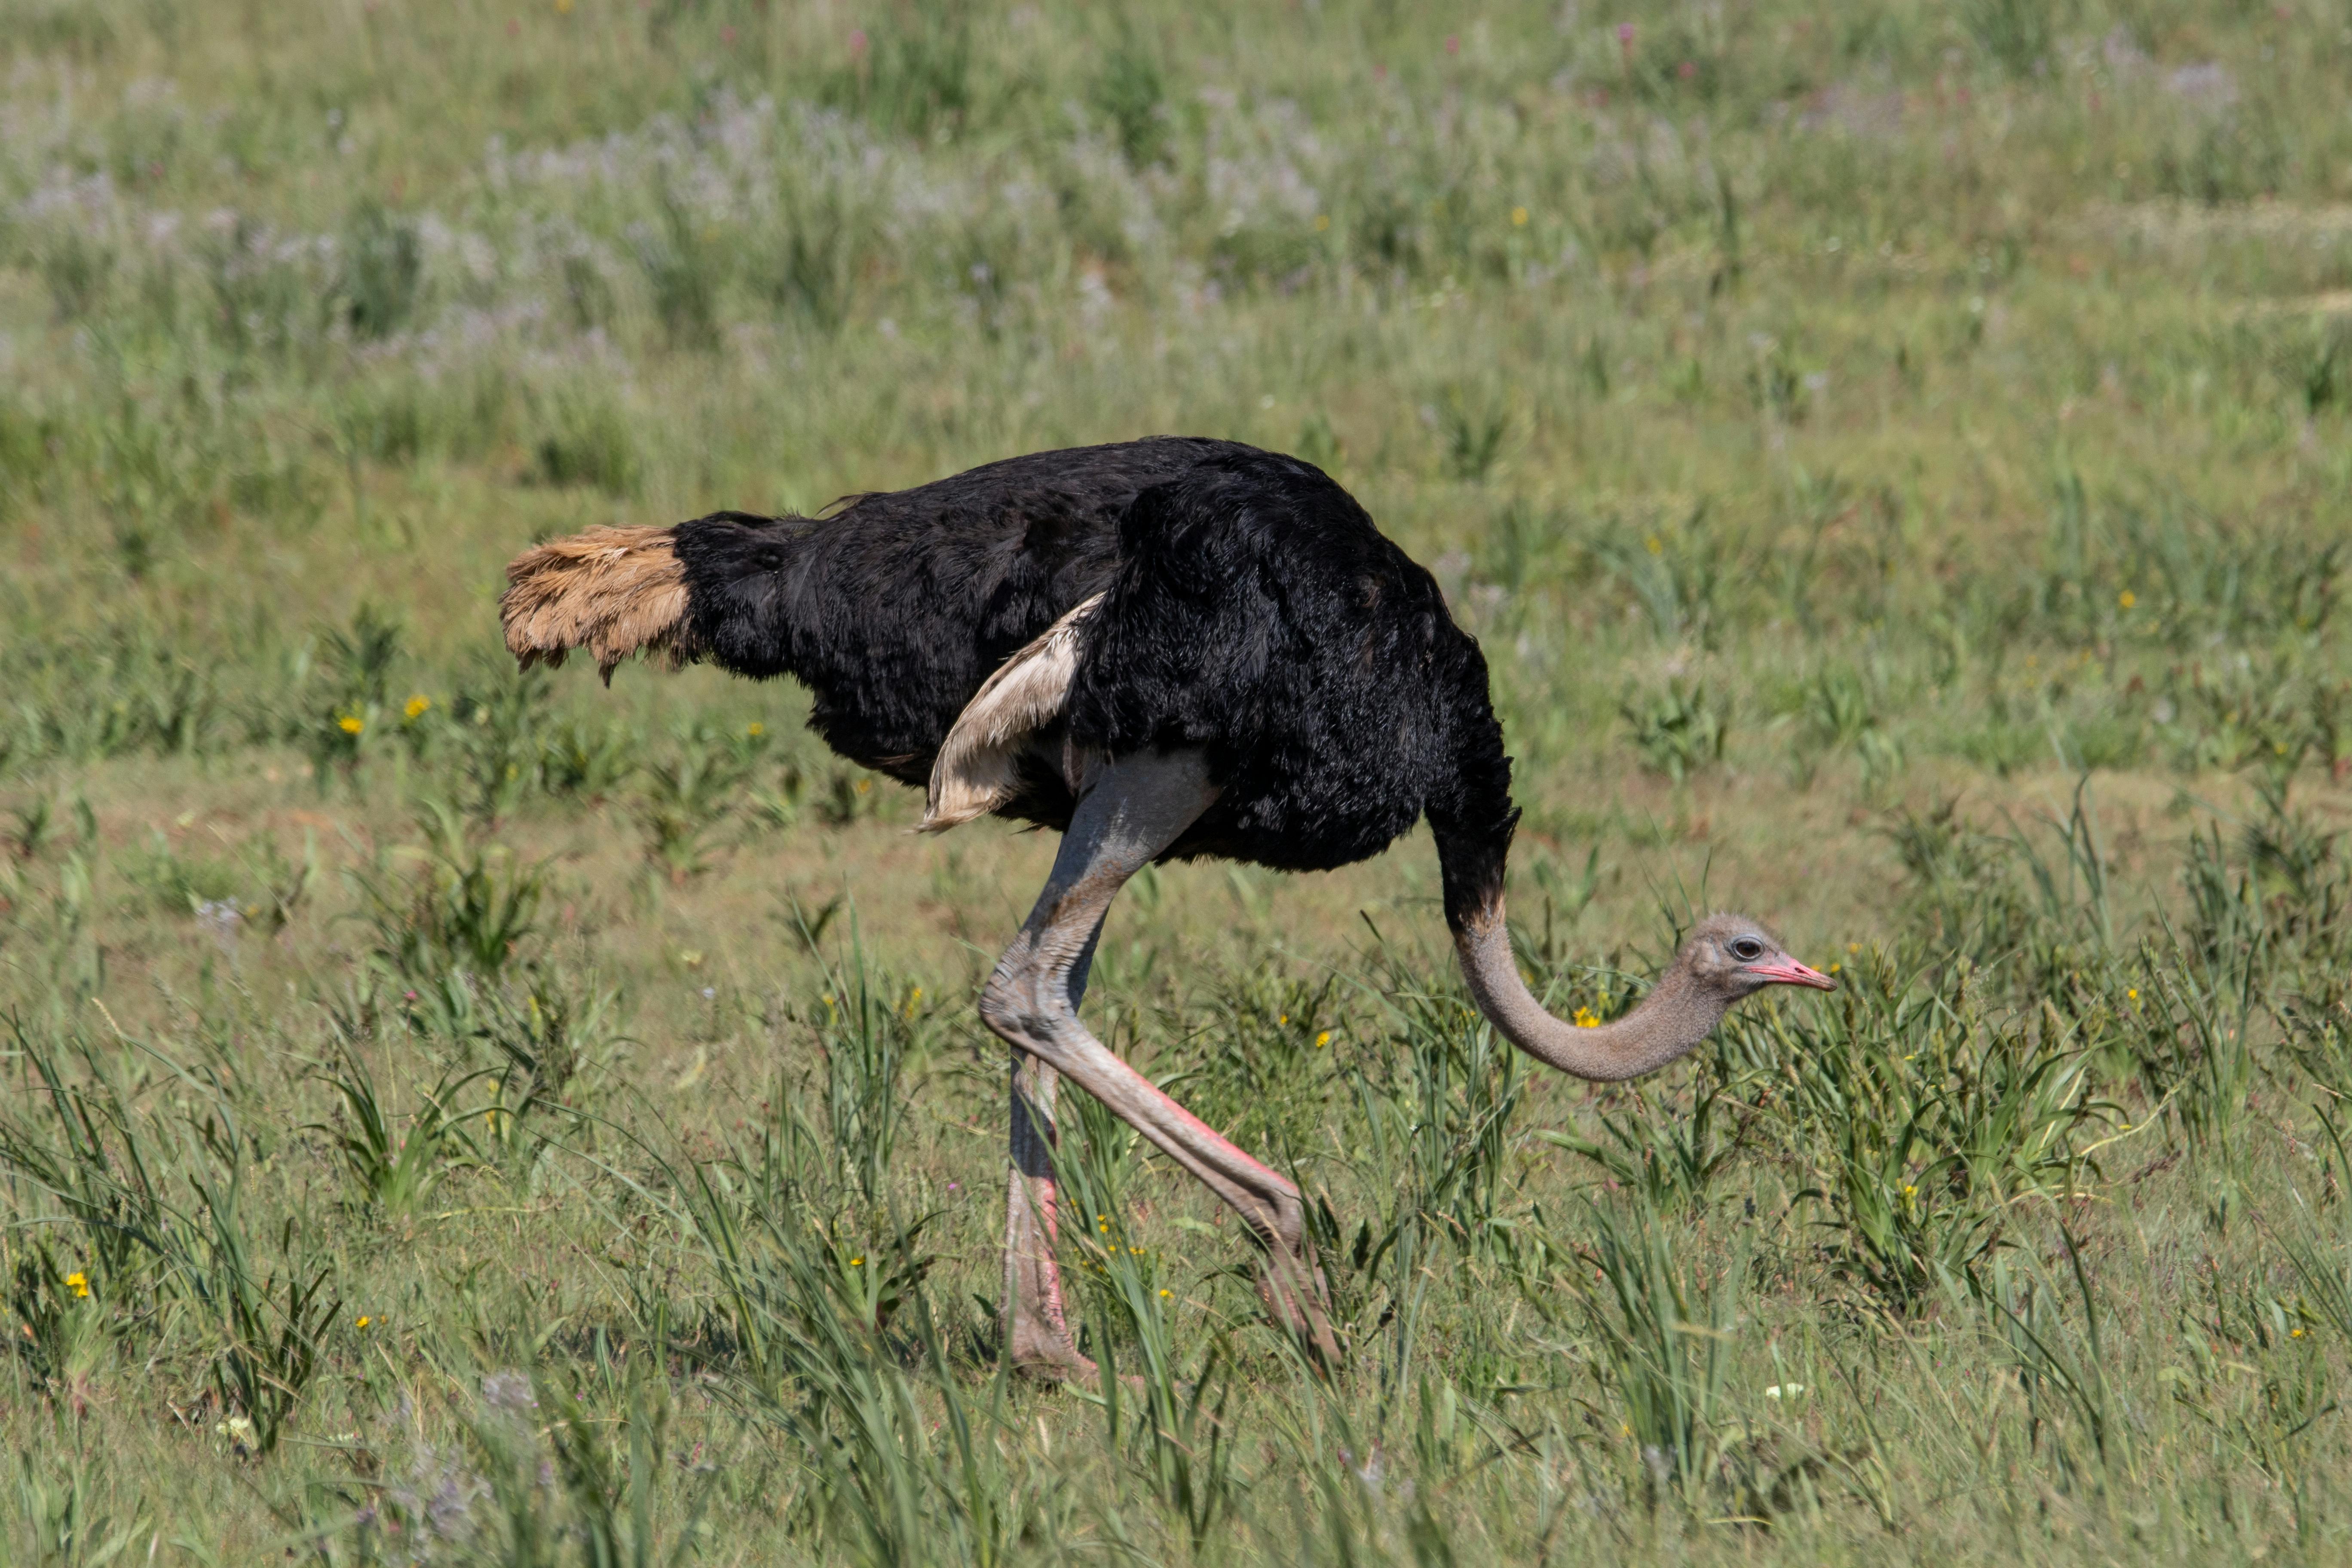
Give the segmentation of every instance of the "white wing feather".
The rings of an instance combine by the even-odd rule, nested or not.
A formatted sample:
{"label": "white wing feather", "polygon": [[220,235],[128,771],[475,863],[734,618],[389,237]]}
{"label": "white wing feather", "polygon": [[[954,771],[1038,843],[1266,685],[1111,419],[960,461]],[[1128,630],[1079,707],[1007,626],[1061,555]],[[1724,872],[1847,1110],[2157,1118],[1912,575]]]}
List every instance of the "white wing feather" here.
{"label": "white wing feather", "polygon": [[1073,608],[993,672],[957,719],[941,747],[930,776],[921,831],[940,832],[983,816],[1011,799],[1019,784],[1018,759],[1030,736],[1062,715],[1081,649],[1084,626],[1103,598],[1098,593]]}

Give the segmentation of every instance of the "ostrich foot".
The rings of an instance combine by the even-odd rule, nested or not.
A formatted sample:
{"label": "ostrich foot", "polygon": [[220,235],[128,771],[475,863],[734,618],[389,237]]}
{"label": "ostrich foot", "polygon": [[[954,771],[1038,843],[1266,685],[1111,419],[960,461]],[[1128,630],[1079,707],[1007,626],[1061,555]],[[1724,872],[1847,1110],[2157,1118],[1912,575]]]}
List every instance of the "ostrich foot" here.
{"label": "ostrich foot", "polygon": [[1041,1384],[1091,1384],[1100,1382],[1099,1364],[1079,1352],[1068,1340],[1040,1334],[1023,1336],[1017,1330],[1011,1347],[1012,1368],[1024,1378]]}
{"label": "ostrich foot", "polygon": [[1337,1368],[1342,1360],[1328,1318],[1328,1291],[1323,1273],[1309,1256],[1276,1249],[1269,1250],[1258,1280],[1258,1294],[1272,1321],[1289,1333],[1312,1360],[1327,1370]]}
{"label": "ostrich foot", "polygon": [[[1025,1174],[1017,1162],[1008,1183],[1003,1325],[1006,1352],[1014,1370],[1034,1380],[1051,1383],[1089,1381],[1099,1375],[1096,1363],[1078,1351],[1066,1323],[1060,1277],[1055,1253],[1056,1191],[1051,1174]],[[1024,1152],[1022,1104],[1016,1098],[1016,1161]]]}

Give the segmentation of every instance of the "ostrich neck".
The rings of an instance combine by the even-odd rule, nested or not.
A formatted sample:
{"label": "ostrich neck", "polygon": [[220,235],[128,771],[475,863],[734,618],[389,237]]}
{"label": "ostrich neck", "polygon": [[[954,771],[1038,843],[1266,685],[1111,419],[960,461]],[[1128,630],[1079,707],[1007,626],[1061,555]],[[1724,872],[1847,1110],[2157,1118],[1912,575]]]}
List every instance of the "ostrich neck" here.
{"label": "ostrich neck", "polygon": [[1678,967],[1668,971],[1637,1008],[1617,1021],[1593,1027],[1580,1027],[1551,1016],[1530,994],[1517,969],[1499,900],[1490,910],[1454,932],[1459,961],[1474,999],[1496,1029],[1520,1049],[1562,1072],[1588,1080],[1614,1081],[1634,1078],[1663,1068],[1696,1047],[1720,1020],[1726,1005],[1705,995]]}

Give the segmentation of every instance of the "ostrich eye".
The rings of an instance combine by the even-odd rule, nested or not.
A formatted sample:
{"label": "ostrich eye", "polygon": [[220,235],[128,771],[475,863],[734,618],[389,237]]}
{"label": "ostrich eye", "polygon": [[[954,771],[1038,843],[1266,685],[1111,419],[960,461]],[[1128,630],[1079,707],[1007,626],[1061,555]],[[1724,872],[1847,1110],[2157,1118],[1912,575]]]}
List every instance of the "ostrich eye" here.
{"label": "ostrich eye", "polygon": [[1760,956],[1763,951],[1762,944],[1752,938],[1740,938],[1729,945],[1733,956],[1742,962],[1750,962]]}

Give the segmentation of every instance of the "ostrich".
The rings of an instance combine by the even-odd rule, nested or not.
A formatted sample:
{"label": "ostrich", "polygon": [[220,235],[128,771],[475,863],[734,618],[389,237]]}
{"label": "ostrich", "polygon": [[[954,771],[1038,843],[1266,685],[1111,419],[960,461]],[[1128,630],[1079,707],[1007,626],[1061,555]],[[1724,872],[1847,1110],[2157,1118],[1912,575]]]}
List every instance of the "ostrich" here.
{"label": "ostrich", "polygon": [[1090,1375],[1066,1319],[1055,1251],[1054,1112],[1057,1079],[1089,1091],[1235,1210],[1266,1255],[1258,1287],[1270,1315],[1328,1363],[1339,1358],[1297,1186],[1184,1110],[1089,1032],[1078,1012],[1106,911],[1125,881],[1153,862],[1215,856],[1286,870],[1328,869],[1373,856],[1426,816],[1441,858],[1444,912],[1472,997],[1500,1034],[1539,1060],[1584,1079],[1620,1080],[1658,1069],[1697,1046],[1733,1003],[1772,984],[1835,988],[1744,916],[1703,919],[1640,1007],[1598,1028],[1563,1024],[1532,997],[1514,961],[1503,910],[1506,859],[1518,816],[1481,650],[1451,619],[1433,578],[1387,539],[1344,489],[1310,463],[1228,441],[1164,437],[1013,458],[904,491],[852,496],[821,518],[720,512],[670,527],[604,527],[539,545],[512,561],[501,607],[506,643],[525,668],[584,648],[604,677],[633,653],[712,663],[753,679],[789,674],[811,689],[813,729],[842,756],[928,792],[923,828],[937,832],[989,814],[1057,828],[1064,837],[1044,891],[982,992],[979,1015],[1013,1049],[1003,1322],[1013,1363],[1043,1380]]}

